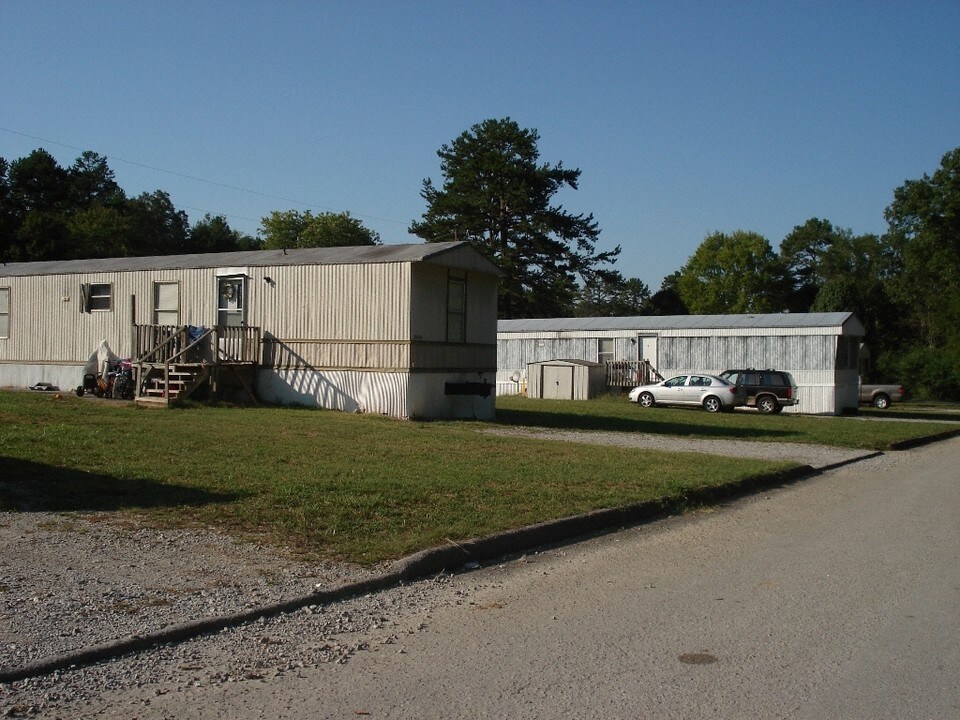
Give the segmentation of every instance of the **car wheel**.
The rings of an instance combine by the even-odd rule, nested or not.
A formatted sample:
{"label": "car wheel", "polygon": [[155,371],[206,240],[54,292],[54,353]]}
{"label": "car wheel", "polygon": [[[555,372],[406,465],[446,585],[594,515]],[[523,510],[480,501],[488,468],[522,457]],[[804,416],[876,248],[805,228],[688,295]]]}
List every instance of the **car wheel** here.
{"label": "car wheel", "polygon": [[648,392],[644,392],[639,395],[638,402],[642,407],[646,408],[650,408],[655,405],[655,401],[654,396]]}
{"label": "car wheel", "polygon": [[775,398],[769,395],[765,395],[757,399],[756,404],[759,411],[764,414],[771,414],[777,412],[779,404]]}
{"label": "car wheel", "polygon": [[708,396],[703,401],[703,406],[706,411],[712,413],[717,413],[723,409],[723,405],[720,399],[714,396]]}
{"label": "car wheel", "polygon": [[873,397],[872,404],[876,409],[887,409],[890,405],[890,397],[885,394],[881,393]]}

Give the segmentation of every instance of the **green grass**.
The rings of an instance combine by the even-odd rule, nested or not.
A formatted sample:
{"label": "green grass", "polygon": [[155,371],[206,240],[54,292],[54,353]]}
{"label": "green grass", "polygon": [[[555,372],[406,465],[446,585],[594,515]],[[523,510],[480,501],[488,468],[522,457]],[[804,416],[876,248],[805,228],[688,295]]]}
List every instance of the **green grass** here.
{"label": "green grass", "polygon": [[[959,425],[941,421],[953,420],[960,422],[960,415],[951,415],[946,408],[917,407],[908,413],[899,411],[906,405],[896,405],[884,412],[864,408],[855,417],[829,417],[784,413],[765,416],[753,410],[739,410],[732,413],[710,414],[698,408],[657,407],[646,409],[628,401],[626,396],[607,395],[590,401],[560,401],[532,399],[519,396],[500,397],[497,401],[497,424],[588,430],[649,433],[699,438],[818,444],[856,449],[887,450],[894,444],[957,429]],[[863,422],[878,417],[886,422]],[[911,420],[930,420],[935,422],[919,423]]]}
{"label": "green grass", "polygon": [[[691,488],[722,484],[789,467],[774,462],[657,452],[500,436],[482,432],[489,424],[445,422],[421,423],[319,410],[196,406],[184,409],[147,410],[125,403],[40,393],[0,391],[0,510],[69,512],[109,511],[112,517],[163,526],[211,526],[241,537],[253,537],[317,556],[370,564],[424,548],[596,509],[685,494]],[[694,411],[658,409],[644,411],[620,398],[571,404],[507,398],[498,402],[499,423],[674,433],[710,437],[752,438],[765,431],[771,438],[813,442],[845,434],[813,431],[818,422],[838,428],[846,419],[720,416]],[[887,425],[887,439],[900,439],[899,423],[865,423],[849,420],[851,427],[872,435],[869,425]]]}

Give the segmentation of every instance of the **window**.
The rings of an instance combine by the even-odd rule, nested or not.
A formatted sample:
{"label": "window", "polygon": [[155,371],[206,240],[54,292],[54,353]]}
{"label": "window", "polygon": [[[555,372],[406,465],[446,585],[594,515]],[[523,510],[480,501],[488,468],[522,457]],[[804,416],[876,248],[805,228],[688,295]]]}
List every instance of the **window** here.
{"label": "window", "polygon": [[0,338],[8,338],[10,330],[10,288],[0,288]]}
{"label": "window", "polygon": [[154,287],[154,325],[179,325],[179,284],[175,282],[155,282]]}
{"label": "window", "polygon": [[598,362],[602,364],[614,361],[615,347],[615,341],[611,338],[598,339]]}
{"label": "window", "polygon": [[447,342],[465,342],[465,328],[466,280],[465,273],[457,273],[452,271],[448,277],[447,292]]}
{"label": "window", "polygon": [[856,370],[859,366],[859,348],[861,339],[858,337],[846,337],[840,336],[837,340],[836,370]]}
{"label": "window", "polygon": [[112,310],[112,284],[86,283],[81,285],[81,295],[83,300],[81,312],[108,311]]}

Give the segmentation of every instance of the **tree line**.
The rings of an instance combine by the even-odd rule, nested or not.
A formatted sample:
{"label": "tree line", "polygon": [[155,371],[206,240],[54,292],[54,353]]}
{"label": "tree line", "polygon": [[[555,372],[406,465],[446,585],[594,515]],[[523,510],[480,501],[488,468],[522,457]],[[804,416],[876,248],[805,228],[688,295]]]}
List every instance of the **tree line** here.
{"label": "tree line", "polygon": [[[538,133],[507,118],[480,122],[437,150],[442,182],[424,179],[420,192],[427,210],[408,230],[428,243],[465,239],[502,270],[498,310],[500,318],[850,311],[864,323],[869,354],[868,379],[900,380],[921,396],[960,399],[960,173],[960,147],[945,154],[939,169],[896,188],[884,215],[889,229],[881,235],[859,234],[815,217],[796,226],[774,249],[767,238],[748,230],[710,233],[684,265],[665,279],[656,293],[638,278],[625,277],[614,267],[622,249],[597,250],[601,229],[592,215],[570,213],[555,201],[563,188],[577,189],[581,171],[540,160]],[[10,163],[0,157],[0,256],[3,262],[229,251],[234,250],[380,244],[380,236],[348,213],[275,211],[263,218],[256,238],[233,230],[223,216],[208,214],[192,226],[161,189],[131,198],[118,186],[104,156],[85,151],[70,168],[61,168],[48,152],[40,149]]]}
{"label": "tree line", "polygon": [[276,211],[262,219],[261,229],[256,237],[234,230],[223,216],[208,214],[191,226],[185,212],[176,209],[168,193],[160,189],[130,198],[118,184],[106,158],[92,151],[83,152],[72,165],[64,169],[46,150],[36,149],[27,156],[10,162],[0,157],[0,260],[6,262],[162,255],[330,245],[380,244],[380,236],[346,213],[312,213],[308,211]]}

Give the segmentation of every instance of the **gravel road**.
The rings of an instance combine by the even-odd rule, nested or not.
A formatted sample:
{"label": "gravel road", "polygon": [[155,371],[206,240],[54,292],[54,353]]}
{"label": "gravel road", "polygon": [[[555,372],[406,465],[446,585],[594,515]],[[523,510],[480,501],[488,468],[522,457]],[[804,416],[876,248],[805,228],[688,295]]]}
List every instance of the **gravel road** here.
{"label": "gravel road", "polygon": [[[384,569],[298,561],[283,549],[236,542],[213,531],[170,531],[120,524],[110,513],[0,513],[0,669],[9,670],[40,659],[158,630],[200,618],[225,615],[306,595],[313,590],[371,577]],[[156,696],[210,684],[265,682],[317,664],[346,662],[354,653],[365,651],[403,652],[404,638],[428,628],[431,612],[443,605],[470,603],[472,575],[441,576],[325,606],[307,606],[298,611],[233,627],[193,640],[158,647],[109,661],[0,685],[0,712],[7,717],[111,717],[100,695],[117,689],[140,688]],[[803,445],[661,438],[612,433],[579,433],[514,429],[507,433],[549,437],[568,442],[584,442],[793,460],[819,468],[850,461],[866,453]]]}

